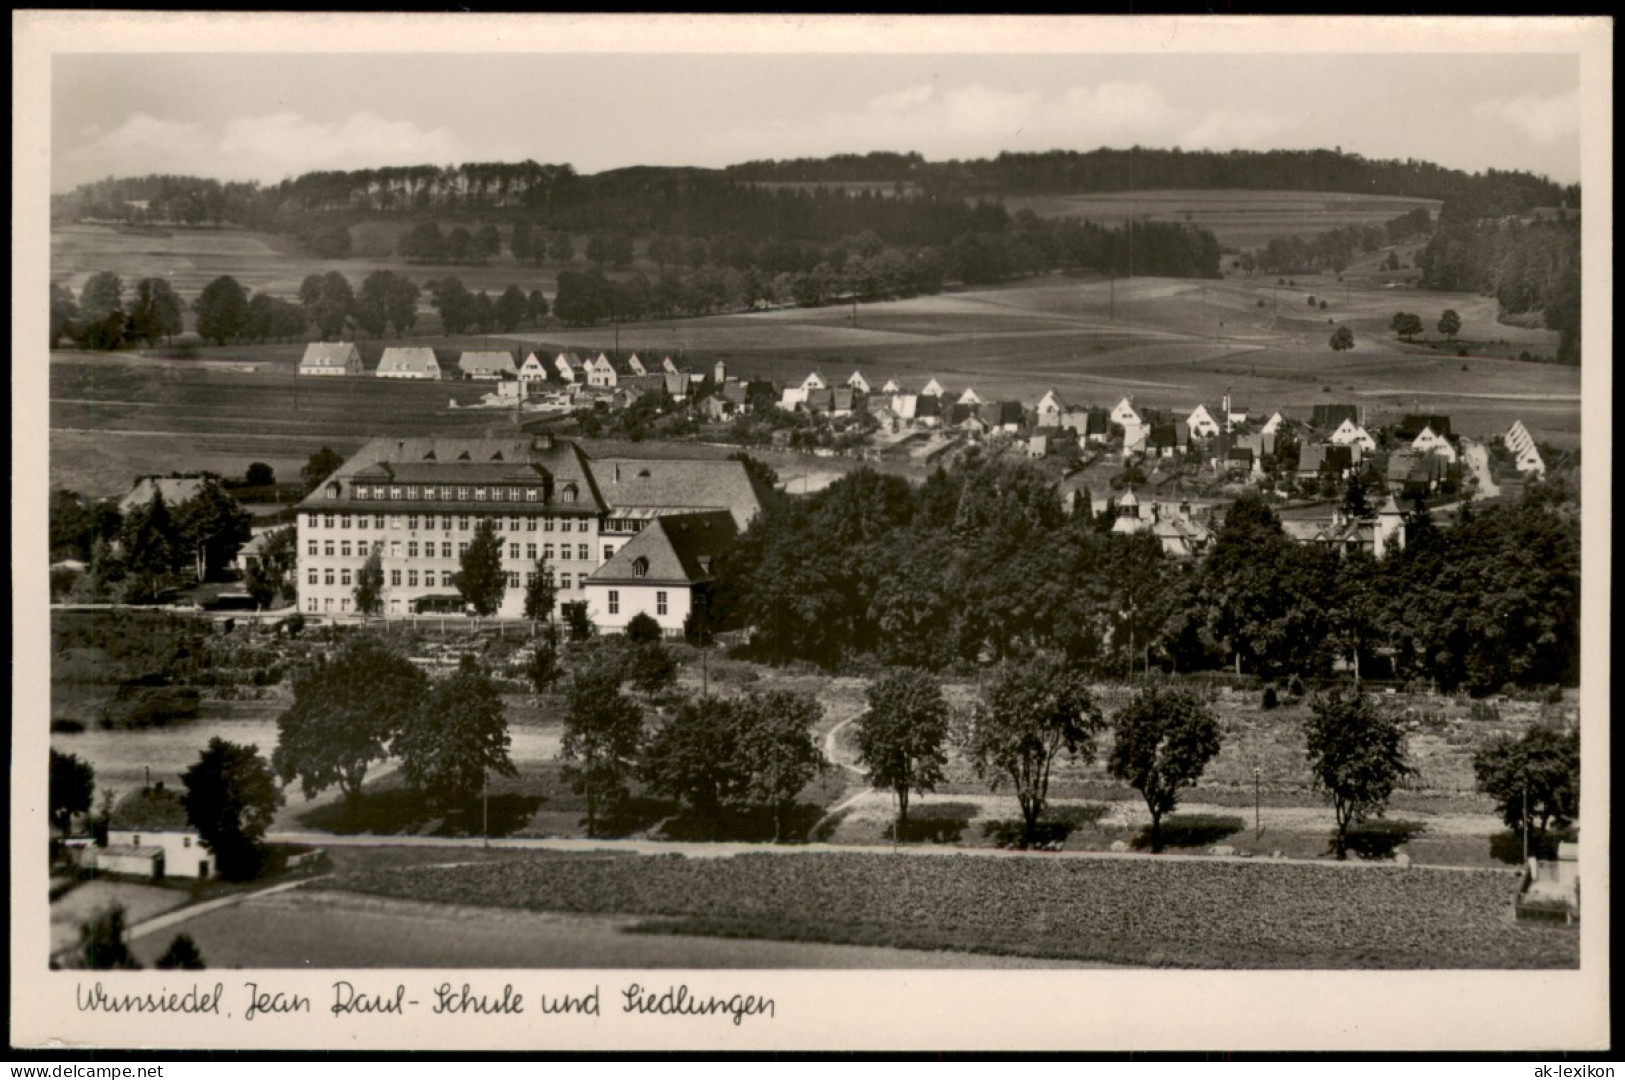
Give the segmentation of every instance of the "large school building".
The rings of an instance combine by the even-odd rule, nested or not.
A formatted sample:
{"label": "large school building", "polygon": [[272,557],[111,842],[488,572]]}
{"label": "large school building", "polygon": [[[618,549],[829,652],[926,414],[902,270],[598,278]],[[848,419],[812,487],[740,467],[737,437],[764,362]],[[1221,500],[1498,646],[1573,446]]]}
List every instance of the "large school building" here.
{"label": "large school building", "polygon": [[648,612],[670,633],[679,633],[697,595],[710,587],[713,560],[759,512],[764,494],[739,461],[591,458],[575,443],[543,436],[503,439],[375,439],[362,448],[301,503],[298,516],[299,608],[310,614],[335,615],[356,612],[355,587],[360,570],[374,549],[382,556],[385,612],[404,615],[436,606],[456,606],[455,574],[480,522],[491,521],[501,542],[508,585],[498,615],[523,616],[525,584],[545,555],[558,585],[558,605],[586,600],[591,620],[602,630],[619,630],[638,612]]}

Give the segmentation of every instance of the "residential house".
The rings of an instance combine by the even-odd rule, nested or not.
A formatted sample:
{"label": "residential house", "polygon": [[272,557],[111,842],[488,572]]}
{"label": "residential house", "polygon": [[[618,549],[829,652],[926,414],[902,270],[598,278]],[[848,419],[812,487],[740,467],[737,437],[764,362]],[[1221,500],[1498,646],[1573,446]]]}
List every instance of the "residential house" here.
{"label": "residential house", "polygon": [[895,395],[903,392],[902,386],[894,379],[888,379],[882,388],[881,393],[885,395]]}
{"label": "residential house", "polygon": [[1261,429],[1261,432],[1272,436],[1278,434],[1285,421],[1283,414],[1277,411],[1267,420]]}
{"label": "residential house", "polygon": [[920,395],[898,393],[891,397],[891,409],[899,420],[906,421],[912,421],[915,417]]}
{"label": "residential house", "polygon": [[1191,412],[1185,420],[1194,438],[1207,439],[1218,435],[1221,429],[1219,424],[1214,418],[1204,404],[1198,404]]}
{"label": "residential house", "polygon": [[376,377],[385,378],[439,380],[442,376],[441,369],[432,347],[389,347],[384,350],[375,373]]}
{"label": "residential house", "polygon": [[160,783],[126,795],[114,808],[108,824],[107,845],[95,852],[95,864],[98,871],[138,876],[152,880],[168,878],[207,879],[218,873],[213,857],[190,822],[180,797]]}
{"label": "residential house", "polygon": [[1143,421],[1141,415],[1133,405],[1131,396],[1126,396],[1111,410],[1110,420],[1126,429],[1132,426],[1137,427],[1141,425]]}
{"label": "residential house", "polygon": [[1532,436],[1520,420],[1516,420],[1503,439],[1504,446],[1514,458],[1514,465],[1519,473],[1540,477],[1545,475],[1546,467]]}
{"label": "residential house", "polygon": [[954,409],[955,415],[960,415],[960,409],[967,410],[954,425],[957,430],[974,439],[986,437],[993,429],[974,407],[955,405]]}
{"label": "residential house", "polygon": [[540,390],[540,384],[545,384],[549,380],[547,364],[540,356],[533,352],[528,355],[518,371],[518,380],[529,387],[535,383]]}
{"label": "residential house", "polygon": [[828,385],[818,372],[815,371],[808,374],[800,385],[800,389],[804,391],[823,390],[828,388]]}
{"label": "residential house", "polygon": [[667,636],[680,636],[691,612],[707,604],[714,579],[714,560],[734,542],[739,531],[732,516],[722,511],[666,515],[652,519],[588,577],[585,589],[589,616],[598,629],[608,632],[624,631],[633,618],[643,613],[653,618]]}
{"label": "residential house", "polygon": [[683,402],[688,399],[690,392],[690,375],[686,373],[668,371],[662,373],[665,395],[671,402]]}
{"label": "residential house", "polygon": [[1319,443],[1311,443],[1300,447],[1297,471],[1297,478],[1301,481],[1317,481],[1325,465],[1327,444]]}
{"label": "residential house", "polygon": [[457,369],[465,378],[486,381],[510,378],[517,378],[518,373],[512,355],[505,351],[464,351],[458,358]]}
{"label": "residential house", "polygon": [[1251,449],[1237,446],[1231,446],[1226,457],[1225,466],[1227,473],[1232,475],[1245,474],[1252,476],[1263,475],[1259,460]]}
{"label": "residential house", "polygon": [[936,378],[932,378],[920,392],[920,396],[942,397],[946,392],[944,388]]}
{"label": "residential house", "polygon": [[679,374],[679,369],[674,360],[668,355],[662,357],[660,365],[660,370],[666,374]]}
{"label": "residential house", "polygon": [[1050,388],[1039,401],[1035,409],[1036,419],[1036,426],[1040,428],[1055,427],[1065,427],[1062,418],[1068,409],[1054,390]]}
{"label": "residential house", "polygon": [[855,369],[846,382],[847,387],[860,393],[866,395],[870,393],[871,389],[870,385],[860,371]]}
{"label": "residential house", "polygon": [[1110,414],[1102,409],[1092,408],[1088,410],[1086,425],[1082,435],[1082,442],[1090,444],[1103,444],[1110,440]]}
{"label": "residential house", "polygon": [[1448,415],[1440,414],[1406,414],[1396,428],[1396,438],[1402,442],[1413,442],[1426,429],[1431,429],[1437,437],[1449,438],[1451,434],[1451,422]]}
{"label": "residential house", "polygon": [[1376,442],[1366,429],[1345,418],[1329,438],[1329,442],[1335,445],[1359,447],[1363,454],[1375,453]]}
{"label": "residential house", "polygon": [[648,370],[636,353],[632,353],[624,362],[624,367],[627,374],[640,377],[649,374]]}
{"label": "residential house", "polygon": [[1431,426],[1425,426],[1411,444],[1411,449],[1419,453],[1439,456],[1449,463],[1456,464],[1459,456],[1450,439],[1443,435],[1436,433]]}
{"label": "residential house", "polygon": [[614,388],[619,382],[619,373],[606,354],[600,353],[583,367],[587,385],[602,388]]}
{"label": "residential house", "polygon": [[[1180,438],[1179,424],[1171,423],[1155,423],[1147,426],[1144,451],[1148,456],[1170,458],[1176,456],[1183,448]],[[1188,427],[1185,434],[1188,443]]]}
{"label": "residential house", "polygon": [[983,399],[974,391],[974,388],[967,387],[957,400],[957,403],[963,405],[980,405],[984,403]]}
{"label": "residential house", "polygon": [[918,426],[932,428],[939,426],[941,422],[942,412],[942,401],[940,396],[934,395],[920,394],[914,400],[913,422]]}
{"label": "residential house", "polygon": [[1008,434],[1016,434],[1021,428],[1024,418],[1024,412],[1020,401],[1002,401],[982,404],[977,413],[990,431]]}
{"label": "residential house", "polygon": [[308,344],[297,370],[298,376],[336,376],[365,374],[363,362],[355,343],[339,343],[313,342]]}
{"label": "residential house", "polygon": [[155,493],[161,494],[165,504],[171,511],[200,494],[206,485],[219,482],[210,477],[204,476],[186,477],[140,477],[128,493],[119,501],[118,508],[121,516],[127,516],[136,509],[150,506]]}
{"label": "residential house", "polygon": [[854,411],[855,403],[858,391],[851,387],[838,387],[831,390],[830,413],[833,417],[840,418],[851,416]]}
{"label": "residential house", "polygon": [[1226,425],[1230,428],[1240,425],[1244,425],[1248,422],[1249,410],[1246,406],[1231,402],[1227,396],[1224,408]]}
{"label": "residential house", "polygon": [[558,354],[554,360],[554,365],[561,381],[568,383],[573,383],[584,377],[584,365],[579,356],[572,352],[565,351]]}

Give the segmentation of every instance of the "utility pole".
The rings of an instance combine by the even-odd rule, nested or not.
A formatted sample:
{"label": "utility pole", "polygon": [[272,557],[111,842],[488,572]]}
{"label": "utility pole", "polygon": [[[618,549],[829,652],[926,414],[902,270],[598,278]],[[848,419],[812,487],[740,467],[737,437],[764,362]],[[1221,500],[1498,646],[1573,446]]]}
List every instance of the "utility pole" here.
{"label": "utility pole", "polygon": [[1256,765],[1254,769],[1255,779],[1255,842],[1261,838],[1261,769]]}
{"label": "utility pole", "polygon": [[482,767],[482,838],[484,847],[489,848],[488,803],[488,771]]}

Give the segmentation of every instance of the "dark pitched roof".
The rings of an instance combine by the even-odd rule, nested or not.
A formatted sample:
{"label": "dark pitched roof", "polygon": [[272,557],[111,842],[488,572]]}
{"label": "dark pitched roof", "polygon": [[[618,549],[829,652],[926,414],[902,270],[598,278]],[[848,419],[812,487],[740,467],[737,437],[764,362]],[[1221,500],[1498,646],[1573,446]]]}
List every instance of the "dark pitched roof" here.
{"label": "dark pitched roof", "polygon": [[110,828],[121,831],[144,830],[173,832],[193,830],[178,794],[160,787],[138,790],[119,802],[111,815]]}
{"label": "dark pitched roof", "polygon": [[921,395],[916,398],[915,417],[940,417],[942,412],[941,398],[936,395]]}
{"label": "dark pitched roof", "polygon": [[1335,430],[1346,419],[1358,425],[1358,410],[1356,406],[1347,404],[1318,404],[1313,407],[1311,423],[1314,427]]}
{"label": "dark pitched roof", "polygon": [[[734,542],[739,532],[732,517],[726,510],[703,513],[671,515],[655,518],[588,579],[595,583],[674,584],[686,586],[709,580],[712,574],[712,560]],[[640,562],[644,572],[638,573]]]}
{"label": "dark pitched roof", "polygon": [[621,458],[604,458],[591,463],[604,499],[612,508],[638,508],[688,510],[728,510],[742,531],[760,510],[767,494],[760,490],[741,462],[729,460],[664,460]]}
{"label": "dark pitched roof", "polygon": [[1437,414],[1406,414],[1400,424],[1398,430],[1399,438],[1409,441],[1413,440],[1426,428],[1431,428],[1436,435],[1448,438],[1452,434],[1449,415]]}
{"label": "dark pitched roof", "polygon": [[1018,426],[1023,422],[1024,414],[1022,404],[1018,401],[998,401],[980,405],[980,417],[991,426],[1000,427],[1012,424]]}
{"label": "dark pitched roof", "polygon": [[1147,439],[1148,447],[1155,449],[1175,447],[1179,445],[1176,425],[1172,423],[1158,423],[1151,426]]}
{"label": "dark pitched roof", "polygon": [[[393,474],[397,468],[416,472],[433,466],[433,482],[457,484],[464,468],[471,481],[531,477],[538,471],[552,479],[556,493],[573,484],[578,494],[578,509],[606,509],[606,504],[595,483],[588,456],[573,442],[531,438],[477,439],[380,437],[370,441],[338,469],[333,476],[300,504],[312,508],[340,505],[326,498],[326,489],[333,481],[340,484],[340,499],[353,498],[353,484]],[[499,476],[483,476],[494,466]],[[373,501],[365,505],[384,509]],[[430,482],[421,476],[418,482]]]}

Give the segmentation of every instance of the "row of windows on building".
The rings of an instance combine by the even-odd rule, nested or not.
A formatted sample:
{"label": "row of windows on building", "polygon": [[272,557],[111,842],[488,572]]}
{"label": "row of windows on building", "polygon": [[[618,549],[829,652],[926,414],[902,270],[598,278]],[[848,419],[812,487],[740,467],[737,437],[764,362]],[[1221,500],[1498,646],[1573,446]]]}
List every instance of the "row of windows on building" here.
{"label": "row of windows on building", "polygon": [[[312,586],[353,586],[360,573],[349,568],[312,568],[307,570],[307,583]],[[388,572],[390,587],[432,588],[437,586],[436,570],[393,569]],[[512,571],[506,573],[508,588],[528,586],[535,578],[535,571],[520,572]],[[574,589],[577,578],[571,573],[556,575],[556,584],[560,591]],[[455,588],[456,571],[439,571],[438,583],[440,587]],[[584,587],[589,574],[584,572],[579,577],[580,586]]]}
{"label": "row of windows on building", "polygon": [[[473,501],[546,502],[542,487],[529,486],[521,487],[442,485],[384,485],[354,484],[352,490],[357,500],[416,500]],[[560,491],[562,501],[575,502],[579,491],[574,484],[566,484]],[[341,487],[336,483],[328,486],[328,498],[337,498]]]}
{"label": "row of windows on building", "polygon": [[[589,561],[591,557],[591,544],[583,543],[573,546],[567,543],[556,544],[514,543],[507,544],[507,559],[516,561],[522,558],[535,563],[539,552],[546,559]],[[307,557],[365,557],[374,553],[383,555],[385,541],[342,541],[309,539],[307,543]],[[404,557],[408,559],[460,558],[469,548],[469,541],[457,541],[454,550],[453,541],[441,541],[437,549],[435,541],[406,541],[404,545]],[[403,541],[390,541],[388,554],[391,559],[403,558]],[[613,557],[614,545],[603,546],[603,560]]]}
{"label": "row of windows on building", "polygon": [[[388,529],[415,531],[419,528],[420,516],[415,514],[404,515],[364,514],[328,514],[306,513],[307,528],[381,530]],[[537,517],[533,516],[487,517],[482,515],[478,520],[491,520],[495,531],[518,532],[522,531],[565,532],[575,531],[592,532],[592,519],[588,517]],[[452,531],[454,527],[459,531],[471,531],[473,519],[470,515],[428,515],[421,516],[422,529]]]}
{"label": "row of windows on building", "polygon": [[[352,597],[307,597],[305,610],[310,613],[333,612],[337,601],[337,611],[348,614],[352,609]],[[613,616],[621,613],[621,598],[619,590],[609,590],[607,597],[608,613]],[[661,590],[656,592],[656,615],[663,616],[669,615],[669,593]],[[565,574],[559,580],[560,593],[573,588],[571,575]],[[407,587],[418,587],[418,572],[407,571]],[[433,571],[424,571],[423,587],[433,587],[435,583]],[[448,572],[441,575],[441,586],[454,588],[453,575]],[[510,588],[519,588],[520,574],[510,572],[508,583]],[[392,585],[401,586],[401,571],[393,571]],[[330,568],[326,573],[326,584],[334,584],[333,572]],[[351,585],[350,572],[345,570],[342,584]],[[309,583],[316,584],[317,571],[311,570]],[[527,585],[534,575],[528,572],[523,578]],[[585,575],[580,584],[585,587]]]}

